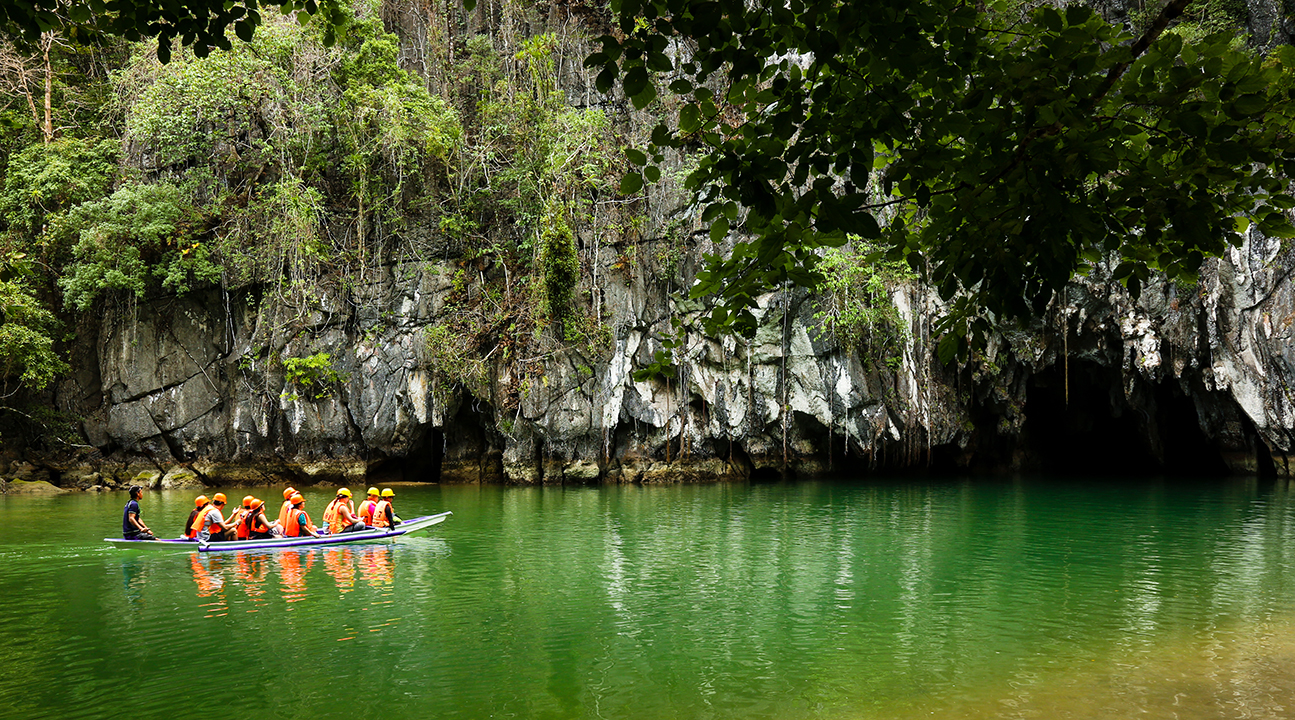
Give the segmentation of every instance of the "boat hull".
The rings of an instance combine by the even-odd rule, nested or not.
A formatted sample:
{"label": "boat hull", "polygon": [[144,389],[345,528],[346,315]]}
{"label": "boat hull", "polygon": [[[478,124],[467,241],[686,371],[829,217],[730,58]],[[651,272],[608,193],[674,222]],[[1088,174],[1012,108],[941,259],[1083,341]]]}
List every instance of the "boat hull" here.
{"label": "boat hull", "polygon": [[447,512],[410,519],[391,529],[376,529],[315,537],[298,537],[206,543],[185,539],[131,540],[119,538],[105,538],[105,542],[122,549],[167,550],[178,552],[227,552],[243,550],[264,550],[349,544],[390,539],[429,528],[446,520],[453,512]]}

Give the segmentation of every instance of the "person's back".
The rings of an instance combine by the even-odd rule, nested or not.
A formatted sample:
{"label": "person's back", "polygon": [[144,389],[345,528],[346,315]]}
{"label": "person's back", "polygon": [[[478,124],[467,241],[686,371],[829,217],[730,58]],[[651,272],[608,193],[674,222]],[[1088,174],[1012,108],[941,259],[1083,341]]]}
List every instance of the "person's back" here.
{"label": "person's back", "polygon": [[188,517],[185,524],[181,535],[185,538],[190,539],[195,539],[197,531],[195,524],[198,516],[208,504],[208,500],[205,496],[201,495],[195,499],[195,507]]}
{"label": "person's back", "polygon": [[254,498],[250,506],[249,512],[243,524],[246,530],[248,539],[269,539],[273,538],[269,522],[264,513],[264,502],[259,499]]}
{"label": "person's back", "polygon": [[379,494],[377,488],[369,488],[367,492],[368,496],[359,506],[358,515],[359,520],[368,526],[373,526],[374,513],[377,506]]}
{"label": "person's back", "polygon": [[278,522],[280,526],[286,528],[288,516],[292,508],[291,498],[296,492],[294,488],[288,487],[283,493],[284,502],[280,510],[278,518]]}

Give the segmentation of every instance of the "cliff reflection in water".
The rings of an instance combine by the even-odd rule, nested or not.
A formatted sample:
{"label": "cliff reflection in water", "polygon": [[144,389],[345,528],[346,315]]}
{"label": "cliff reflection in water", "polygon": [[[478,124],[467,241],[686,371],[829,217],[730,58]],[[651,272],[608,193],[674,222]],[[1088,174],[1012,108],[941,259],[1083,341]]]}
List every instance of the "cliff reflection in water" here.
{"label": "cliff reflection in water", "polygon": [[[207,617],[219,617],[229,612],[229,591],[231,585],[246,597],[247,612],[258,612],[269,600],[266,593],[277,587],[279,597],[288,604],[298,603],[325,591],[328,586],[319,575],[320,569],[330,578],[338,593],[345,594],[354,590],[358,582],[373,588],[388,588],[395,582],[395,564],[391,544],[352,547],[318,548],[296,551],[262,552],[238,552],[226,554],[190,554],[190,569],[196,588],[196,598],[207,601],[201,605],[209,610]],[[138,589],[143,577],[137,574],[127,585],[127,591]]]}

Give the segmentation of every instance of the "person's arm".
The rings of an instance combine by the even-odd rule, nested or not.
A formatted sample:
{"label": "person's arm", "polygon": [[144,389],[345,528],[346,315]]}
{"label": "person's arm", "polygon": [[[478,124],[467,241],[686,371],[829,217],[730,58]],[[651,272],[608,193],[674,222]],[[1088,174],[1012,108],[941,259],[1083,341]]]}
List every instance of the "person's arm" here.
{"label": "person's arm", "polygon": [[392,506],[389,502],[384,509],[389,528],[390,527],[395,527],[399,521],[395,515]]}
{"label": "person's arm", "polygon": [[302,511],[298,519],[298,527],[312,537],[319,537],[319,534],[315,530],[311,529],[308,514]]}
{"label": "person's arm", "polygon": [[137,532],[151,532],[147,526],[142,523],[138,516],[138,512],[130,512],[128,515],[129,522],[135,527]]}

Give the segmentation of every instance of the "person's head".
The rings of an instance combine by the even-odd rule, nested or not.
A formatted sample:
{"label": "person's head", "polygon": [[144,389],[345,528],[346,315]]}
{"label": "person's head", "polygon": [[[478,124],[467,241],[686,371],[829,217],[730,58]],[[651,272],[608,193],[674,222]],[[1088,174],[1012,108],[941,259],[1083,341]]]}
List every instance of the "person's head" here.
{"label": "person's head", "polygon": [[352,492],[347,488],[344,487],[339,489],[337,493],[337,497],[342,498],[346,498],[348,499],[352,497]]}
{"label": "person's head", "polygon": [[224,507],[226,504],[226,496],[222,493],[216,493],[212,499],[212,504],[218,507]]}
{"label": "person's head", "polygon": [[208,498],[204,495],[199,495],[195,500],[195,507],[200,509],[209,503]]}
{"label": "person's head", "polygon": [[142,487],[137,485],[132,485],[128,490],[129,495],[130,499],[135,500],[139,500],[142,496]]}
{"label": "person's head", "polygon": [[254,498],[250,495],[244,497],[242,501],[242,506],[245,508],[250,508],[251,503]]}
{"label": "person's head", "polygon": [[285,500],[290,500],[293,495],[297,493],[297,492],[294,488],[290,486],[283,492],[283,496]]}
{"label": "person's head", "polygon": [[384,488],[381,493],[382,498],[386,499],[390,501],[394,496],[395,494],[392,489],[388,488]]}
{"label": "person's head", "polygon": [[305,500],[303,496],[299,493],[295,493],[289,499],[289,501],[295,509],[304,506]]}
{"label": "person's head", "polygon": [[371,487],[367,490],[367,494],[370,499],[377,499],[379,496],[379,490],[375,487]]}

